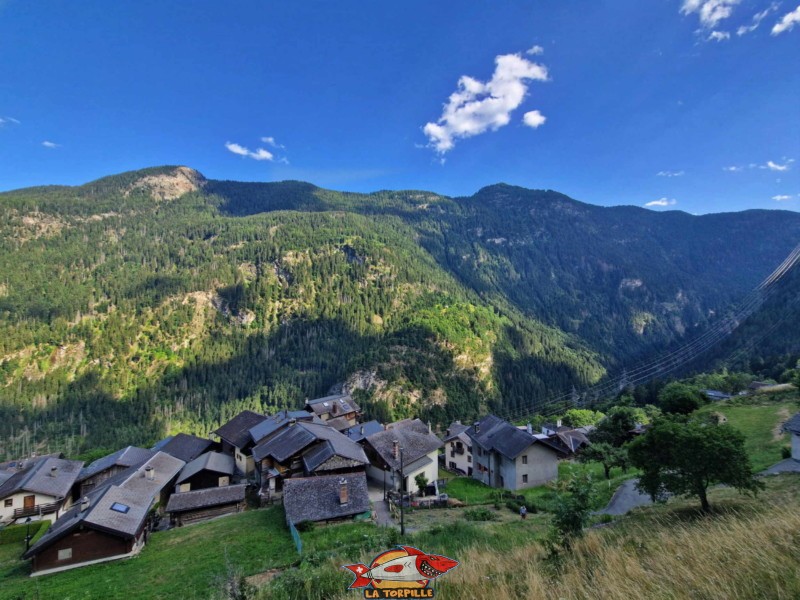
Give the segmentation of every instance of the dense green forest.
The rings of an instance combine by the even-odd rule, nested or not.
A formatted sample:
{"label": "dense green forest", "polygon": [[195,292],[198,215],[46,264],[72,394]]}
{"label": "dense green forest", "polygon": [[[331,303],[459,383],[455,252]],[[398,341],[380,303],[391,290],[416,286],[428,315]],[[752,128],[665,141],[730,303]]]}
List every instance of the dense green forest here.
{"label": "dense green forest", "polygon": [[415,415],[437,423],[474,417],[483,411],[529,408],[559,392],[588,385],[673,343],[703,331],[781,262],[800,238],[800,215],[778,210],[695,217],[681,212],[657,213],[633,207],[602,208],[581,203],[554,192],[493,185],[468,198],[448,198],[428,192],[379,192],[369,195],[334,192],[300,182],[254,183],[207,181],[188,168],[162,167],[109,177],[78,187],[51,186],[0,193],[0,457],[58,448],[71,453],[129,443],[145,444],[178,430],[205,434],[242,409],[269,411],[295,405],[344,383],[362,403],[368,415],[383,419]]}

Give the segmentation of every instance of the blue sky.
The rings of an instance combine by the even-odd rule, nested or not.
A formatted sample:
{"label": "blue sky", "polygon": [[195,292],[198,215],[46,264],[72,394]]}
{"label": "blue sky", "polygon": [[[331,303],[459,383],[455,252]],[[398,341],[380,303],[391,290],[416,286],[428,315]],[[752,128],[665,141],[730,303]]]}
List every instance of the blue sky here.
{"label": "blue sky", "polygon": [[661,203],[652,209],[701,213],[760,208],[800,209],[800,21],[799,0],[602,0],[430,2],[320,1],[51,1],[0,0],[0,190],[44,184],[79,184],[111,173],[160,164],[188,164],[211,178],[262,181],[298,179],[342,190],[423,189],[451,195],[470,195],[483,186],[498,182],[560,191],[580,200],[602,205]]}

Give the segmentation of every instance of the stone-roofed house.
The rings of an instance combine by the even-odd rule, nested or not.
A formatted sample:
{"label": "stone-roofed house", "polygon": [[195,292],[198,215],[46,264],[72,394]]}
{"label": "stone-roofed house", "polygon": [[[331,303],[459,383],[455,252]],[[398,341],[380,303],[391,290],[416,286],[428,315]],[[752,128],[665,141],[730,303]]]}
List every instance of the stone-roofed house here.
{"label": "stone-roofed house", "polygon": [[222,452],[234,456],[237,471],[246,477],[254,472],[254,463],[252,455],[252,449],[255,443],[250,434],[251,430],[269,418],[265,416],[248,410],[240,413],[213,432],[222,439]]}
{"label": "stone-roofed house", "polygon": [[308,412],[315,414],[325,422],[331,422],[330,425],[338,430],[346,429],[357,424],[361,409],[349,394],[338,394],[312,400],[307,400],[305,408]]}
{"label": "stone-roofed house", "polygon": [[790,433],[791,437],[791,458],[797,461],[800,461],[800,413],[797,413],[783,425],[783,430]]}
{"label": "stone-roofed house", "polygon": [[223,487],[230,485],[235,468],[234,459],[231,455],[216,452],[208,452],[188,463],[182,470],[177,480],[178,492],[185,492],[207,488]]}
{"label": "stone-roofed house", "polygon": [[259,467],[261,483],[260,495],[263,501],[268,502],[280,495],[283,481],[291,477],[349,473],[363,470],[369,462],[362,447],[341,433],[326,425],[312,422],[291,420],[277,434],[263,440],[253,448],[253,458]]}
{"label": "stone-roofed house", "polygon": [[104,481],[131,467],[137,467],[156,455],[154,451],[133,446],[129,446],[98,459],[82,469],[75,483],[73,490],[73,501],[81,498],[89,493]]}
{"label": "stone-roofed house", "polygon": [[401,489],[414,492],[417,488],[414,478],[423,473],[430,484],[435,484],[438,476],[438,451],[443,445],[440,439],[432,433],[430,427],[418,419],[412,420],[408,419],[390,425],[384,430],[366,437],[364,448],[370,463],[366,474],[373,480],[397,491]]}
{"label": "stone-roofed house", "polygon": [[137,555],[146,542],[152,516],[158,503],[162,511],[172,486],[184,462],[162,452],[158,452],[140,467],[132,467],[102,482],[56,521],[39,541],[25,553],[24,558],[32,560],[33,575],[39,575]]}
{"label": "stone-roofed house", "polygon": [[153,448],[153,451],[157,449],[166,453],[187,463],[192,461],[201,455],[209,451],[214,449],[215,444],[211,440],[184,433],[178,433],[178,434],[162,441]]}
{"label": "stone-roofed house", "polygon": [[384,429],[382,425],[377,420],[373,420],[364,423],[360,423],[343,430],[342,433],[348,436],[352,440],[356,442],[362,442],[367,437]]}
{"label": "stone-roofed house", "polygon": [[370,509],[366,475],[362,472],[338,475],[287,479],[284,483],[283,501],[287,522],[295,524],[305,521],[334,521],[352,518],[357,515],[367,513]]}
{"label": "stone-roofed house", "polygon": [[444,447],[444,451],[445,463],[448,469],[459,472],[464,475],[471,476],[473,469],[472,442],[466,432],[469,426],[463,424],[459,421],[455,421],[445,430]]}
{"label": "stone-roofed house", "polygon": [[556,479],[558,475],[558,459],[566,455],[566,451],[557,443],[544,434],[536,435],[530,430],[518,428],[494,415],[488,415],[477,422],[466,431],[473,443],[473,451],[474,461],[473,478],[493,487],[514,490],[537,486]]}
{"label": "stone-roofed house", "polygon": [[51,457],[40,457],[18,462],[13,472],[7,468],[6,473],[11,473],[0,485],[0,523],[12,523],[28,518],[55,521],[63,511],[68,509],[72,503],[72,489],[84,462]]}
{"label": "stone-roofed house", "polygon": [[173,526],[181,526],[228,514],[232,514],[242,511],[245,506],[246,483],[220,487],[213,487],[174,494],[170,497],[166,510]]}

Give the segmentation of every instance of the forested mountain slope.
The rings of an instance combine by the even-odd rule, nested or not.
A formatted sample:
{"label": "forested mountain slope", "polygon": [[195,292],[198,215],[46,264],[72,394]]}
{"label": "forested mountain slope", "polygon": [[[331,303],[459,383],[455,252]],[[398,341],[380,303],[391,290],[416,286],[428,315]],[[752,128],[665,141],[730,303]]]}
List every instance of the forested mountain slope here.
{"label": "forested mountain slope", "polygon": [[0,193],[0,440],[0,456],[63,444],[70,450],[146,442],[178,429],[204,433],[243,408],[266,410],[297,405],[346,380],[372,416],[386,418],[417,414],[436,422],[473,417],[482,410],[526,407],[553,393],[595,382],[607,372],[703,328],[771,271],[800,239],[800,215],[772,210],[696,217],[679,212],[655,213],[632,207],[602,208],[580,203],[557,193],[496,185],[467,198],[448,198],[427,192],[381,192],[367,195],[332,192],[302,182],[248,183],[209,181],[186,167],[161,167],[110,177],[78,187],[51,186]]}

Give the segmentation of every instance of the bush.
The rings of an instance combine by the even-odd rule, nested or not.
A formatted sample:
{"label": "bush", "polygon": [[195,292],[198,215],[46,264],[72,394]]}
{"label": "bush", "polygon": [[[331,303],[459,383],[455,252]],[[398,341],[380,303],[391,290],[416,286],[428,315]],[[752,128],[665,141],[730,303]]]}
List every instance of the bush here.
{"label": "bush", "polygon": [[786,459],[791,458],[791,448],[788,446],[783,446],[781,449],[781,455],[783,459]]}
{"label": "bush", "polygon": [[464,518],[469,521],[495,521],[499,519],[499,515],[492,511],[484,507],[478,507],[478,508],[466,510],[464,513]]}
{"label": "bush", "polygon": [[295,526],[298,532],[307,532],[312,531],[315,527],[315,523],[309,520],[305,520],[297,523]]}

